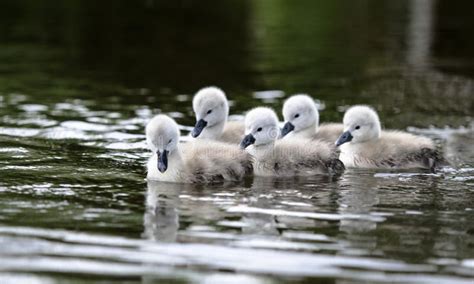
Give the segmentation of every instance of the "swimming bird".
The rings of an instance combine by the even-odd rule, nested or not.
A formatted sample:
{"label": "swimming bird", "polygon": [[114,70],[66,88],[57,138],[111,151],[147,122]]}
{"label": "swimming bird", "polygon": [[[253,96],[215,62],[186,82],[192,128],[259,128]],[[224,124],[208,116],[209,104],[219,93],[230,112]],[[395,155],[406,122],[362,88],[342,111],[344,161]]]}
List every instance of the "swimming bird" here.
{"label": "swimming bird", "polygon": [[294,95],[286,100],[283,107],[283,115],[285,123],[281,133],[282,138],[293,137],[313,139],[317,139],[332,143],[343,133],[343,124],[339,123],[324,123],[319,126],[319,112],[313,99],[307,95]]}
{"label": "swimming bird", "polygon": [[210,183],[228,181],[237,181],[242,179],[246,173],[251,172],[252,164],[250,155],[236,146],[214,141],[202,141],[198,140],[191,142],[179,144],[179,133],[178,126],[174,120],[165,115],[157,115],[146,125],[146,137],[147,143],[154,155],[149,159],[147,166],[148,171],[146,179],[170,182],[195,183]]}
{"label": "swimming bird", "polygon": [[440,159],[435,146],[431,139],[400,131],[382,131],[378,114],[374,109],[368,106],[358,105],[350,108],[346,111],[343,119],[344,129],[344,133],[336,140],[336,145],[340,147],[341,152],[339,157],[346,167],[377,168],[394,168],[398,169],[409,168],[426,168],[434,172],[437,163]]}
{"label": "swimming bird", "polygon": [[227,121],[229,112],[229,106],[227,98],[224,92],[220,89],[216,87],[206,87],[197,92],[193,99],[193,108],[196,118],[196,124],[191,133],[192,137],[204,139],[215,140],[228,143],[237,144],[242,140],[244,132],[244,124],[240,121]]}
{"label": "swimming bird", "polygon": [[321,141],[313,141],[305,139],[301,139],[277,140],[280,130],[278,127],[278,117],[272,109],[264,107],[257,107],[246,114],[245,121],[246,135],[241,143],[241,148],[246,149],[254,158],[254,174],[258,176],[296,176],[320,174],[329,174],[340,175],[344,170],[344,166],[342,162],[338,160],[336,151],[334,151],[335,147],[328,143]]}

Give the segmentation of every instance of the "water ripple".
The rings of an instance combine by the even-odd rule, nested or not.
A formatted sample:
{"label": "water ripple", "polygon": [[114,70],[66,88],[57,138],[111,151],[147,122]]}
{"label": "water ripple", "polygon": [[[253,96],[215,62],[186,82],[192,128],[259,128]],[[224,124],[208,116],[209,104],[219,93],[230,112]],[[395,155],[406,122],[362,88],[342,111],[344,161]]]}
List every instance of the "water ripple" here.
{"label": "water ripple", "polygon": [[[15,271],[62,272],[86,274],[106,274],[116,276],[162,275],[163,270],[177,268],[184,266],[196,269],[202,266],[220,270],[228,270],[276,275],[288,277],[336,277],[349,278],[370,281],[398,282],[415,283],[423,282],[432,283],[469,283],[469,280],[454,276],[434,276],[430,274],[438,270],[437,266],[432,264],[409,264],[394,260],[317,254],[310,254],[303,252],[281,252],[277,250],[257,249],[249,249],[242,247],[230,247],[218,245],[157,243],[141,240],[86,234],[57,230],[47,230],[16,227],[0,227],[0,244],[11,244],[2,251],[2,260],[0,270]],[[280,248],[302,248],[289,243],[280,242]],[[465,266],[471,266],[470,261],[465,261]],[[265,247],[267,243],[263,241],[260,246]]]}
{"label": "water ripple", "polygon": [[379,216],[375,216],[359,214],[331,214],[327,213],[305,212],[289,211],[285,210],[273,209],[266,209],[246,206],[242,205],[241,205],[228,208],[227,211],[231,213],[257,213],[270,215],[275,216],[282,216],[295,217],[315,219],[333,221],[338,221],[346,219],[364,220],[369,221],[378,222],[382,222],[386,219]]}

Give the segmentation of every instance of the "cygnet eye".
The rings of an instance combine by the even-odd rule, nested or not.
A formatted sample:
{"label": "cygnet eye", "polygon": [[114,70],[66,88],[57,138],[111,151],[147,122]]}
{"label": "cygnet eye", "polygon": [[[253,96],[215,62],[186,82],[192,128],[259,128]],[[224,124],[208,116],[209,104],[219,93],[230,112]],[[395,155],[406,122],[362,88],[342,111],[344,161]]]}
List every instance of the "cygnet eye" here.
{"label": "cygnet eye", "polygon": [[259,127],[257,130],[257,132],[261,132],[262,131],[262,127]]}
{"label": "cygnet eye", "polygon": [[355,128],[356,130],[360,129],[360,126],[358,124]]}
{"label": "cygnet eye", "polygon": [[300,115],[301,114],[298,114],[294,115],[294,118],[298,118]]}
{"label": "cygnet eye", "polygon": [[208,110],[207,113],[208,114],[212,113],[212,109],[210,110]]}
{"label": "cygnet eye", "polygon": [[171,138],[168,142],[169,145],[172,141],[172,140]]}

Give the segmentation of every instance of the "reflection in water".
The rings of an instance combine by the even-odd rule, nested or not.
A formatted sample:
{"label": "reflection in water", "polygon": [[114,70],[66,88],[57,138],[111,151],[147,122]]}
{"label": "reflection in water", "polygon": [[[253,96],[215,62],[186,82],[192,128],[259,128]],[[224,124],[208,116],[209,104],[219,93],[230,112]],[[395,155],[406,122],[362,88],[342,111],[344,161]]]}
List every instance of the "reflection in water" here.
{"label": "reflection in water", "polygon": [[[252,213],[248,212],[243,214],[242,215],[241,220],[245,225],[242,229],[242,233],[249,235],[261,235],[278,236],[280,235],[279,226],[285,227],[285,225],[280,223],[279,219],[280,217],[275,215],[260,213]],[[274,203],[274,196],[278,190],[285,189],[284,185],[277,182],[272,178],[254,177],[252,185],[249,190],[252,194],[249,196],[248,205],[249,207],[262,208],[272,208]]]}
{"label": "reflection in water", "polygon": [[[354,174],[350,169],[341,182],[341,186],[348,188],[339,192],[340,198],[338,199],[339,207],[339,212],[342,214],[369,214],[374,211],[374,206],[379,203],[378,192],[377,193],[378,180],[373,178],[371,174],[359,174],[357,179],[354,179]],[[349,237],[355,233],[359,234],[362,233],[366,233],[376,229],[377,223],[370,220],[341,220],[340,227],[340,231],[347,233]]]}
{"label": "reflection in water", "polygon": [[142,236],[147,239],[164,242],[176,242],[179,228],[179,214],[178,210],[179,206],[179,195],[182,187],[186,185],[175,183],[162,183],[154,181],[148,181],[147,186],[144,220],[144,226],[145,230]]}

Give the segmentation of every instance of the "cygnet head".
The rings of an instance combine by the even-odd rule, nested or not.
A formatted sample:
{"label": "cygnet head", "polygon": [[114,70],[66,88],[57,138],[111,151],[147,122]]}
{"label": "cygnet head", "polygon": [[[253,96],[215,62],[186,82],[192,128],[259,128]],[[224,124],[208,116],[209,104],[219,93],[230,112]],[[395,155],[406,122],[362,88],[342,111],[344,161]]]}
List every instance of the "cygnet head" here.
{"label": "cygnet head", "polygon": [[276,114],[272,109],[265,107],[258,107],[253,109],[246,114],[245,121],[245,136],[240,145],[241,148],[244,149],[251,145],[255,145],[255,146],[267,144],[272,142],[276,140],[279,134],[278,122],[278,118]]}
{"label": "cygnet head", "polygon": [[363,142],[379,138],[381,134],[381,126],[379,118],[377,112],[372,108],[368,106],[359,105],[361,106],[354,106],[348,109],[345,114],[343,119],[344,129],[344,133],[340,136],[336,142],[336,146],[339,146],[343,144],[348,142],[357,143]]}
{"label": "cygnet head", "polygon": [[168,156],[176,150],[178,144],[179,136],[179,131],[177,123],[171,118],[165,115],[157,115],[147,124],[146,129],[146,137],[147,143],[152,152],[157,154],[158,162],[157,166],[159,171],[163,173],[167,170],[168,166]]}
{"label": "cygnet head", "polygon": [[205,127],[211,127],[215,125],[220,123],[224,123],[227,119],[229,111],[229,107],[227,99],[225,93],[220,89],[216,87],[207,87],[202,89],[197,92],[193,99],[193,109],[195,113],[196,119],[196,124],[194,128],[190,134],[194,137],[198,137],[201,133]]}
{"label": "cygnet head", "polygon": [[319,113],[317,109],[316,105],[313,99],[307,95],[294,95],[285,101],[283,108],[283,115],[285,123],[281,133],[282,138],[283,137],[292,131],[297,132],[308,128],[309,127],[314,127],[315,131],[319,123]]}

